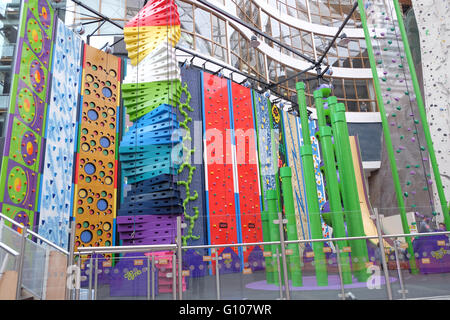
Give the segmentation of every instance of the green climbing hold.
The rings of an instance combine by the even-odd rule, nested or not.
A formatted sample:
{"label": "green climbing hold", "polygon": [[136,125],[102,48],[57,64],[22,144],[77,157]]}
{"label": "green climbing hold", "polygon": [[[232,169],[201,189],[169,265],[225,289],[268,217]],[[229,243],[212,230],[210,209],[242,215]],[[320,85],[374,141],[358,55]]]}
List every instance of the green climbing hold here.
{"label": "green climbing hold", "polygon": [[411,181],[407,181],[406,184],[407,186],[411,185]]}
{"label": "green climbing hold", "polygon": [[404,196],[407,197],[409,196],[408,192],[404,192]]}

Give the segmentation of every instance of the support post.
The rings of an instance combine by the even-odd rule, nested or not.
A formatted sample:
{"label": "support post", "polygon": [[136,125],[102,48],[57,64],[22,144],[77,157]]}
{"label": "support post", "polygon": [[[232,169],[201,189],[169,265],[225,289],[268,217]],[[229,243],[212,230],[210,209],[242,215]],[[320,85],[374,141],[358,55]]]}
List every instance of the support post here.
{"label": "support post", "polygon": [[21,298],[23,273],[25,256],[26,244],[26,239],[28,232],[28,228],[23,226],[22,231],[20,253],[18,267],[18,277],[16,293],[16,300],[20,300]]}
{"label": "support post", "polygon": [[[300,147],[302,163],[304,168],[305,190],[307,201],[307,208],[310,219],[311,235],[313,239],[320,239],[323,237],[322,232],[322,228],[320,216],[320,211],[315,178],[310,134],[308,116],[305,93],[305,84],[299,81],[296,85],[303,140],[304,145]],[[323,252],[324,242],[313,242],[312,247],[313,246],[317,285],[320,286],[328,286],[328,281],[325,252]]]}
{"label": "support post", "polygon": [[284,231],[284,223],[281,212],[278,212],[278,226],[279,228],[281,249],[282,265],[284,278],[285,292],[287,301],[288,300],[290,300],[289,281],[287,265],[287,257],[285,248]]}
{"label": "support post", "polygon": [[183,289],[182,282],[183,278],[182,277],[182,225],[181,216],[177,216],[177,248],[178,276],[178,300],[182,300]]}
{"label": "support post", "polygon": [[[261,214],[261,218],[263,233],[263,241],[266,242],[270,241],[269,221],[268,212],[269,211],[262,211]],[[272,263],[272,258],[268,256],[265,256],[265,261],[266,279],[267,283],[275,283],[274,276],[274,266]],[[264,245],[264,252],[268,252],[272,249],[270,245]],[[275,253],[271,252],[272,256]]]}
{"label": "support post", "polygon": [[424,103],[416,73],[414,64],[405,27],[403,21],[403,17],[398,0],[393,1],[400,31],[406,57],[408,64],[415,95],[416,97],[418,109],[426,142],[435,181],[436,187],[440,201],[441,209],[443,214],[446,227],[446,230],[450,230],[450,217],[446,199],[435,153],[426,114]]}
{"label": "support post", "polygon": [[[284,205],[285,215],[286,220],[287,218],[287,240],[298,240],[297,229],[295,215],[295,209],[294,205],[292,184],[291,180],[292,174],[290,167],[281,167],[280,170],[280,175],[282,182],[282,189]],[[288,244],[287,247],[292,252],[289,256],[288,261],[289,272],[291,276],[293,286],[298,287],[303,286],[302,279],[301,260],[299,254],[299,248],[298,244]]]}
{"label": "support post", "polygon": [[[332,129],[327,125],[326,116],[326,112],[323,105],[323,92],[317,89],[314,93],[315,104],[317,115],[317,119],[319,130],[318,136],[321,148],[325,179],[326,183],[326,187],[330,209],[331,220],[333,229],[333,235],[336,237],[345,237],[346,235],[344,220],[342,209],[342,201],[339,189],[335,156],[332,138]],[[348,284],[352,283],[352,278],[349,257],[349,253],[340,254],[340,260],[339,262],[342,269],[342,275],[344,283]],[[340,245],[338,246],[343,248],[348,246],[348,242],[344,240],[335,243]],[[328,114],[330,110],[328,106]]]}
{"label": "support post", "polygon": [[[274,190],[267,190],[267,205],[269,224],[268,222],[269,229],[270,241],[280,241],[280,234],[277,226],[272,222],[278,218],[277,213],[277,192]],[[274,284],[278,284],[282,285],[282,283],[278,283],[277,272],[282,273],[281,269],[276,270],[275,263],[275,259],[273,256],[277,248],[279,251],[279,245],[270,245],[272,255],[271,259],[271,263],[272,269],[268,272],[272,275],[271,278]]]}
{"label": "support post", "polygon": [[386,286],[387,295],[389,300],[392,300],[392,291],[390,283],[390,279],[389,275],[388,266],[386,260],[384,241],[382,237],[380,220],[379,219],[378,209],[374,208],[375,221],[377,230],[378,237],[381,262],[383,268]]}
{"label": "support post", "polygon": [[[381,119],[385,144],[390,164],[392,177],[401,219],[404,234],[409,234],[410,232],[407,220],[405,205],[396,163],[394,151],[387,118],[381,91],[380,83],[378,73],[376,67],[376,63],[373,48],[367,23],[367,20],[363,0],[357,0],[359,8],[361,21],[365,37],[368,56],[372,72],[375,91]],[[417,268],[411,239],[407,236],[406,241],[408,245],[408,251],[410,255],[410,266],[412,274],[418,274],[419,272],[418,268]]]}

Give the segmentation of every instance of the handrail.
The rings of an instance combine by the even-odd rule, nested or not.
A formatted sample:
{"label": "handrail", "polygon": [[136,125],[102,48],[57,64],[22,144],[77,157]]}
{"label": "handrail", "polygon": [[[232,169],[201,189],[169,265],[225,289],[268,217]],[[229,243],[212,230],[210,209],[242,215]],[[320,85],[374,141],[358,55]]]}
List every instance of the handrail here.
{"label": "handrail", "polygon": [[19,253],[2,242],[0,242],[0,248],[4,249],[6,252],[16,257],[19,256]]}
{"label": "handrail", "polygon": [[[78,248],[78,252],[75,252],[74,255],[83,255],[99,253],[116,253],[141,252],[163,250],[177,250],[177,244],[169,244],[167,245],[150,245],[128,246],[102,247],[82,247]],[[281,241],[269,241],[265,242],[257,242],[225,244],[206,245],[186,246],[181,246],[182,249],[192,249],[232,247],[254,246],[261,245],[272,245],[281,244]],[[286,244],[303,243],[318,242],[327,242],[347,240],[348,241],[366,239],[378,239],[378,236],[359,236],[357,237],[341,237],[321,239],[314,239],[288,240],[283,241]],[[380,237],[385,238],[414,237],[440,235],[450,235],[450,231],[439,231],[437,232],[433,232],[409,234],[395,234],[383,235]]]}
{"label": "handrail", "polygon": [[37,238],[43,242],[63,253],[66,255],[70,255],[68,251],[60,247],[48,240],[44,238],[40,235],[29,229],[23,225],[13,220],[5,215],[1,213],[0,214],[0,219],[4,219],[18,227],[24,230],[29,234]]}
{"label": "handrail", "polygon": [[149,245],[127,246],[101,247],[78,247],[78,252],[74,252],[74,255],[82,255],[100,253],[116,253],[139,252],[155,251],[162,250],[177,250],[177,244],[168,244],[166,245]]}

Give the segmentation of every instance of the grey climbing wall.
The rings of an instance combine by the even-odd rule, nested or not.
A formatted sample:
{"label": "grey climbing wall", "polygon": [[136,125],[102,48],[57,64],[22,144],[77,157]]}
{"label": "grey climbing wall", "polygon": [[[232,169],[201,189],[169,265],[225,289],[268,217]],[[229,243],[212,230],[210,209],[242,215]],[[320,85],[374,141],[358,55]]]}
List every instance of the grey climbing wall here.
{"label": "grey climbing wall", "polygon": [[[418,27],[423,71],[424,97],[428,121],[444,188],[446,199],[450,200],[450,142],[449,138],[450,130],[450,107],[449,103],[450,91],[450,20],[447,15],[450,13],[450,1],[446,0],[413,0],[412,2]],[[436,189],[433,184],[433,193],[436,205],[440,202]],[[443,218],[440,214],[437,220],[442,222]]]}
{"label": "grey climbing wall", "polygon": [[[382,97],[387,114],[389,129],[395,154],[395,158],[402,190],[402,194],[407,212],[416,212],[425,216],[432,216],[433,212],[440,210],[433,204],[432,184],[430,172],[429,156],[426,148],[422,125],[419,115],[410,74],[392,1],[385,0],[367,1],[366,10],[369,30],[374,50],[376,66],[379,71]],[[372,205],[379,208],[381,213],[387,216],[399,213],[397,200],[393,185],[390,166],[383,142],[381,169],[373,175],[370,182]]]}

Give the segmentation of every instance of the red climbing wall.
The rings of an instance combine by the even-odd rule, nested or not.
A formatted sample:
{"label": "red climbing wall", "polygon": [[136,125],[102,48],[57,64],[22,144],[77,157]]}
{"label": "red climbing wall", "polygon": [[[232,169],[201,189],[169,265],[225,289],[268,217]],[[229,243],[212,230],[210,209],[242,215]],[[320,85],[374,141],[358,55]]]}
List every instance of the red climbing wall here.
{"label": "red climbing wall", "polygon": [[[210,244],[216,244],[237,243],[237,237],[233,171],[230,120],[230,113],[228,99],[228,91],[227,80],[210,74],[204,73],[203,89],[204,97],[204,124],[206,144],[206,164],[209,212],[209,220]],[[238,250],[234,249],[237,255]]]}
{"label": "red climbing wall", "polygon": [[[238,186],[240,218],[242,241],[243,243],[263,241],[260,208],[260,201],[259,178],[257,163],[258,163],[256,147],[256,132],[254,126],[251,90],[236,83],[231,83],[231,90],[232,106],[234,131],[236,150],[236,162]],[[243,249],[244,261],[244,266],[247,267],[248,257],[255,247],[248,247]]]}

